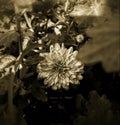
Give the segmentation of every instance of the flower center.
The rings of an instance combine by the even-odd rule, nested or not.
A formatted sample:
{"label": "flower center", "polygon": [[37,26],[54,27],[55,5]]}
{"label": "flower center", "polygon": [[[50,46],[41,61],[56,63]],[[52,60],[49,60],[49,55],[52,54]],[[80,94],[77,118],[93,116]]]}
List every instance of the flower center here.
{"label": "flower center", "polygon": [[64,63],[60,61],[59,61],[56,63],[55,64],[53,67],[53,70],[58,71],[56,72],[62,73],[66,72],[68,69],[68,67],[66,67],[65,63]]}

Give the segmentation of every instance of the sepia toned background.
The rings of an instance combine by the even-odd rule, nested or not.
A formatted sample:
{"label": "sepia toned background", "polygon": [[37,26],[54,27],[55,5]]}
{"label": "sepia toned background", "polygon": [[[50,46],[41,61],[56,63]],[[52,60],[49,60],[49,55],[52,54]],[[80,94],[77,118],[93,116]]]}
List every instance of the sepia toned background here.
{"label": "sepia toned background", "polygon": [[[79,3],[86,0],[75,0],[78,2],[78,6],[76,6],[71,14],[79,25],[81,27],[87,27],[86,32],[90,38],[79,50],[78,58],[84,63],[85,67],[84,79],[81,81],[80,86],[76,87],[67,91],[54,91],[48,90],[49,96],[49,100],[47,103],[43,103],[32,96],[34,95],[29,95],[32,102],[31,104],[26,106],[23,111],[25,115],[24,120],[18,125],[26,125],[26,123],[29,125],[40,125],[43,121],[43,125],[47,124],[54,125],[89,125],[87,124],[101,125],[102,123],[106,124],[108,123],[112,125],[114,124],[117,125],[120,123],[120,21],[119,23],[120,13],[119,0],[106,0],[105,4],[101,4],[98,10],[97,14],[93,12],[89,13],[91,11],[88,7],[80,6]],[[1,38],[1,32],[4,32],[4,29],[2,29],[2,24],[9,22],[8,17],[15,14],[21,12],[25,7],[29,10],[37,11],[39,10],[40,2],[42,0],[0,0],[0,38]],[[3,125],[2,121],[3,113],[2,111],[6,104],[6,96],[0,96],[0,124]],[[25,98],[21,96],[16,96],[14,104],[15,102],[16,108],[19,104],[22,108],[21,100],[25,100]],[[49,3],[59,2],[60,1],[65,2],[65,0],[53,0]],[[43,8],[44,12],[48,7],[49,9],[49,4],[45,4],[47,5]],[[0,39],[0,45],[5,42]],[[104,0],[98,0],[98,4],[102,1],[104,3]],[[110,119],[114,119],[111,123]],[[81,7],[83,11],[81,13]],[[86,112],[88,113],[86,116]],[[5,40],[8,41],[8,39]]]}

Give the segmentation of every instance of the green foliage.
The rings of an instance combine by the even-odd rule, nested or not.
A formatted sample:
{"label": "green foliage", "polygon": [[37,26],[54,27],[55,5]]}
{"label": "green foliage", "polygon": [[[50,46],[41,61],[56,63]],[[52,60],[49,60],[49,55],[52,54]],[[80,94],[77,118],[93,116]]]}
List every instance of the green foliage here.
{"label": "green foliage", "polygon": [[[89,94],[89,99],[85,101],[79,101],[82,103],[78,104],[81,106],[78,108],[84,108],[81,105],[85,105],[86,109],[84,112],[86,112],[85,115],[81,115],[81,110],[77,115],[77,116],[74,121],[74,125],[81,125],[79,124],[86,125],[90,124],[97,125],[114,125],[114,124],[118,125],[119,123],[119,119],[117,119],[118,116],[113,114],[112,109],[112,104],[108,98],[104,95],[100,96],[96,91],[91,91]],[[78,100],[85,100],[81,95],[79,99],[78,97]]]}
{"label": "green foliage", "polygon": [[13,31],[8,31],[10,32],[7,32],[3,34],[0,35],[0,39],[1,37],[0,42],[0,46],[2,46],[2,45],[6,47],[10,47],[12,43],[13,42],[17,42],[19,39],[19,34],[17,32]]}
{"label": "green foliage", "polygon": [[111,105],[110,101],[107,99],[105,95],[102,95],[101,97],[96,93],[98,92],[92,91],[90,94],[90,98],[87,105],[88,113],[88,120],[89,118],[90,122],[93,122],[90,124],[99,124],[97,125],[102,124],[110,124],[113,119],[111,118],[113,118],[112,114]]}
{"label": "green foliage", "polygon": [[5,15],[10,16],[12,13],[12,16],[14,12],[14,8],[13,5],[12,0],[3,0],[5,1],[1,0],[0,1],[0,15],[1,15],[0,19],[3,18],[1,17]]}
{"label": "green foliage", "polygon": [[[51,44],[60,43],[60,44],[64,43],[66,48],[67,47],[73,46],[77,51],[81,44],[83,44],[88,40],[88,36],[86,34],[84,29],[81,30],[76,22],[73,17],[69,16],[71,11],[74,6],[73,1],[70,5],[69,1],[68,3],[51,1],[46,1],[48,0],[42,1],[33,1],[25,2],[22,0],[21,1],[20,3],[16,1],[14,4],[16,10],[16,14],[10,15],[9,16],[3,15],[3,19],[1,19],[0,24],[0,59],[1,57],[0,64],[1,74],[0,79],[1,77],[0,86],[0,91],[1,95],[2,95],[6,94],[9,89],[9,85],[7,81],[6,82],[7,76],[8,78],[11,73],[13,73],[13,99],[17,94],[20,95],[26,95],[31,93],[33,96],[39,100],[43,101],[47,101],[46,88],[42,87],[43,83],[40,82],[37,78],[36,66],[43,58],[39,56],[39,52],[40,53],[48,52]],[[32,11],[28,9],[26,9],[30,7],[28,6],[32,6]],[[5,1],[10,5],[13,1],[7,2],[9,1]],[[5,5],[4,1],[3,3],[2,1],[1,6],[1,7]],[[14,10],[12,6],[10,10]],[[78,36],[80,35],[81,37]]]}

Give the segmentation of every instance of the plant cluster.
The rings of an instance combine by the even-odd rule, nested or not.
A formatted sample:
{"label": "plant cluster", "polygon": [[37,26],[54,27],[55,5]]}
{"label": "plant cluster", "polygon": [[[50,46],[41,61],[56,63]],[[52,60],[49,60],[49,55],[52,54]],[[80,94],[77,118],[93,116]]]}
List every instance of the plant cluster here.
{"label": "plant cluster", "polygon": [[[71,85],[79,84],[79,80],[82,80],[83,69],[84,67],[82,62],[77,59],[78,51],[79,47],[85,43],[89,39],[85,32],[84,28],[80,28],[74,18],[70,14],[74,6],[73,2],[66,1],[65,3],[61,2],[55,2],[50,0],[42,1],[34,1],[32,0],[25,3],[21,0],[21,2],[14,1],[15,14],[7,16],[3,16],[0,22],[0,83],[0,90],[1,104],[5,106],[1,112],[3,115],[7,109],[8,114],[7,117],[11,120],[11,124],[15,124],[15,119],[14,113],[15,107],[14,103],[16,102],[16,97],[21,96],[25,97],[26,99],[20,102],[23,107],[32,103],[29,95],[33,96],[40,101],[45,102],[48,100],[48,96],[47,92],[50,87],[55,90],[60,89],[68,89]],[[6,109],[6,103],[8,105]],[[9,121],[8,119],[4,121]]]}
{"label": "plant cluster", "polygon": [[[38,2],[33,4],[33,12],[28,9],[24,9],[20,12],[16,14],[11,17],[4,16],[4,22],[1,21],[1,29],[4,29],[1,31],[0,50],[0,75],[1,73],[0,82],[1,80],[0,87],[0,92],[3,96],[8,90],[9,83],[11,83],[15,89],[15,93],[19,93],[23,94],[31,92],[35,85],[39,86],[40,91],[48,87],[43,85],[40,81],[37,76],[39,68],[37,70],[37,65],[41,65],[43,63],[41,67],[45,70],[49,64],[44,64],[50,62],[40,62],[46,59],[41,55],[55,50],[50,50],[54,45],[59,44],[56,49],[56,52],[53,52],[53,56],[59,51],[59,47],[63,44],[66,49],[60,49],[61,53],[57,55],[59,57],[48,59],[54,63],[55,59],[59,58],[56,63],[59,63],[61,56],[66,56],[62,59],[68,58],[66,66],[72,61],[71,68],[75,66],[79,68],[79,70],[75,71],[71,74],[72,73],[65,74],[68,75],[68,74],[71,76],[66,76],[66,82],[63,77],[61,83],[65,81],[64,89],[67,83],[68,85],[70,81],[68,78],[72,76],[74,80],[76,77],[76,73],[74,74],[74,72],[81,72],[80,75],[83,71],[83,64],[78,59],[78,64],[76,58],[79,47],[89,39],[84,30],[84,29],[79,27],[74,18],[70,14],[75,4],[68,2],[67,0],[65,4],[60,2],[56,3],[51,3],[51,1],[44,1]],[[8,82],[8,77],[12,74],[13,80]],[[77,77],[77,79],[82,79],[81,75]],[[45,77],[50,77],[47,73]],[[51,57],[49,53],[47,58]],[[50,83],[50,87],[54,83]],[[42,74],[40,71],[39,76]],[[71,54],[75,52],[76,54]],[[53,76],[55,80],[55,78],[57,77]],[[56,81],[56,85],[57,83],[59,81]],[[74,85],[73,79],[72,81]],[[70,48],[72,49],[67,49]],[[55,67],[58,68],[60,67]],[[62,87],[57,87],[60,88]]]}
{"label": "plant cluster", "polygon": [[[7,103],[8,118],[11,119],[11,124],[14,125],[12,115],[14,111],[14,104],[17,100],[20,104],[17,103],[18,107],[23,109],[27,105],[32,105],[31,95],[38,100],[44,102],[48,102],[48,90],[67,90],[71,88],[80,84],[80,82],[83,78],[84,69],[84,65],[80,59],[78,51],[90,38],[86,32],[86,28],[88,28],[89,16],[96,14],[98,17],[101,4],[95,0],[94,2],[85,0],[57,0],[57,2],[54,0],[25,0],[27,1],[19,0],[13,0],[14,6],[10,4],[10,8],[6,8],[11,12],[15,12],[14,14],[7,16],[1,16],[3,17],[0,21],[0,104],[3,105],[3,111],[0,111],[0,115],[5,112]],[[75,125],[81,123],[87,124],[86,119],[93,124],[98,121],[97,120],[101,121],[100,117],[106,113],[105,122],[110,124],[110,118],[112,118],[110,103],[105,96],[100,97],[97,93],[93,92],[90,96],[90,100],[86,103],[86,101],[81,97],[83,102],[77,102],[81,105],[78,105],[79,114],[86,115],[85,120],[81,121],[81,116],[76,118]],[[81,17],[79,23],[74,16],[74,9],[77,9],[78,5],[79,6]],[[98,48],[97,49],[101,51],[101,46],[95,43]],[[84,22],[84,18],[88,18],[88,22]],[[26,97],[22,101],[20,97]],[[81,107],[82,103],[87,107]],[[90,47],[91,52],[95,54]],[[95,27],[92,24],[91,27]],[[106,120],[108,116],[108,121]],[[97,108],[100,107],[100,110]],[[81,114],[84,112],[85,114]],[[83,50],[86,51],[86,49]]]}

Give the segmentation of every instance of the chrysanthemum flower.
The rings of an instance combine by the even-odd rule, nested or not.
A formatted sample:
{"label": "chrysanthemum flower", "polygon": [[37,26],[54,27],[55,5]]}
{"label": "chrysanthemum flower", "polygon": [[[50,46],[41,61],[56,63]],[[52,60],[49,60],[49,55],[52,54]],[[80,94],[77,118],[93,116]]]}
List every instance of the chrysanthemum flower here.
{"label": "chrysanthemum flower", "polygon": [[75,84],[79,84],[79,79],[80,81],[83,77],[82,78],[83,68],[84,68],[82,62],[76,59],[76,57],[78,53],[78,51],[73,51],[73,48],[71,47],[68,49],[64,47],[64,45],[63,43],[61,47],[57,42],[54,46],[52,44],[50,47],[50,51],[49,53],[39,54],[45,58],[41,61],[40,62],[37,67],[38,77],[38,78],[43,79],[44,79],[44,84],[48,86],[49,88],[51,85],[52,89],[56,90],[61,88],[68,89],[70,83]]}

